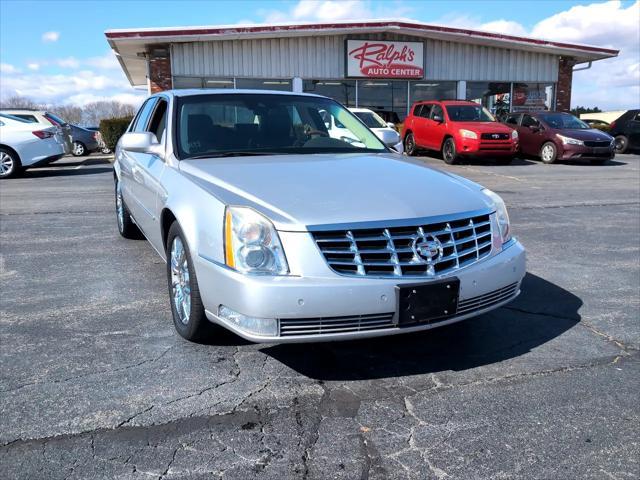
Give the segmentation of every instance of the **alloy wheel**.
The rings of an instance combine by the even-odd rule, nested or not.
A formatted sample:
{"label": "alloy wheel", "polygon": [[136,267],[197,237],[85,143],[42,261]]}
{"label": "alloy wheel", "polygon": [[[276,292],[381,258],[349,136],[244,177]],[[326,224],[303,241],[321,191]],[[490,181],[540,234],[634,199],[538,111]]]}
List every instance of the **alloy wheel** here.
{"label": "alloy wheel", "polygon": [[542,150],[541,154],[543,161],[548,162],[550,162],[553,158],[554,154],[554,150],[552,146],[550,145],[545,145]]}
{"label": "alloy wheel", "polygon": [[176,312],[181,322],[186,325],[189,321],[191,306],[191,293],[189,269],[187,256],[181,237],[175,236],[171,246],[170,256],[172,299]]}
{"label": "alloy wheel", "polygon": [[123,202],[120,181],[116,181],[116,207],[118,226],[121,233],[124,229],[124,219],[125,214],[124,209],[124,204]]}
{"label": "alloy wheel", "polygon": [[15,164],[13,159],[8,153],[4,152],[0,152],[0,176],[6,176],[10,175],[15,167]]}
{"label": "alloy wheel", "polygon": [[453,158],[454,154],[453,149],[453,145],[451,141],[447,141],[444,146],[444,152],[445,160],[449,161]]}
{"label": "alloy wheel", "polygon": [[84,155],[85,151],[85,148],[83,144],[79,142],[74,142],[73,147],[73,154],[76,156],[80,156]]}
{"label": "alloy wheel", "polygon": [[413,155],[413,154],[415,150],[415,143],[414,139],[413,134],[408,134],[405,140],[405,152],[409,155]]}

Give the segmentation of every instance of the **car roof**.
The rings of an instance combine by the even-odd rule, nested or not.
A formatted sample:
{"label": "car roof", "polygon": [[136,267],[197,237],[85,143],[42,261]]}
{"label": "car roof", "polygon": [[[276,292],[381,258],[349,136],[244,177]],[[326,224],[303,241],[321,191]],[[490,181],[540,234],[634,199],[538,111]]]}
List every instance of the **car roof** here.
{"label": "car roof", "polygon": [[178,97],[218,94],[256,94],[277,95],[300,96],[327,98],[323,96],[309,93],[301,93],[289,91],[268,90],[248,89],[174,89],[161,92],[154,95],[160,95],[164,94],[169,96]]}
{"label": "car roof", "polygon": [[8,108],[0,108],[0,111],[4,112],[8,112],[31,113],[45,113],[45,111],[43,110],[27,108],[12,108],[6,107]]}

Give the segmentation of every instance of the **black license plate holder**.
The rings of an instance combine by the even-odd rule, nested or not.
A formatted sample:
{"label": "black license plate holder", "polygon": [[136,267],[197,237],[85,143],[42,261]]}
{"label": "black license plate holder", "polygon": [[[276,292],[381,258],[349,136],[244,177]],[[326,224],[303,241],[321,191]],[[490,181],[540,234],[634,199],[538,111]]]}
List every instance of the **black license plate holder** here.
{"label": "black license plate holder", "polygon": [[442,280],[426,283],[412,284],[396,286],[397,293],[396,298],[396,317],[399,326],[415,324],[430,323],[436,320],[443,319],[454,315],[457,309],[459,294],[460,281],[456,276]]}

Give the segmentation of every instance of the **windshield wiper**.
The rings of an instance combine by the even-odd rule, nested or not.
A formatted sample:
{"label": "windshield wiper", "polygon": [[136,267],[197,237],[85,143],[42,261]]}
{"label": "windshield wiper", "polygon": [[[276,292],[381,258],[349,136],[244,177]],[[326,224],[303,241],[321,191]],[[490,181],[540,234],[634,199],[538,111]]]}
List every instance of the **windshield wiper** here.
{"label": "windshield wiper", "polygon": [[191,156],[184,158],[184,160],[196,159],[215,158],[232,157],[245,156],[256,156],[273,155],[277,155],[286,154],[286,152],[268,152],[246,151],[229,151],[225,152],[220,152],[204,154],[197,155]]}

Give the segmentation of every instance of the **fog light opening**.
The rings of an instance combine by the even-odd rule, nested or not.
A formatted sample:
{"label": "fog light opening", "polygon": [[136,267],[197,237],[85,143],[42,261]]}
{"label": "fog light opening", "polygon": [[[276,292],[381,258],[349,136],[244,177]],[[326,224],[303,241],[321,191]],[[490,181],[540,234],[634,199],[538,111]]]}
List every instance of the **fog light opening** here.
{"label": "fog light opening", "polygon": [[221,304],[218,310],[218,316],[222,319],[227,321],[234,326],[249,333],[261,336],[277,337],[279,333],[278,320],[271,318],[261,318],[244,315],[229,308]]}

